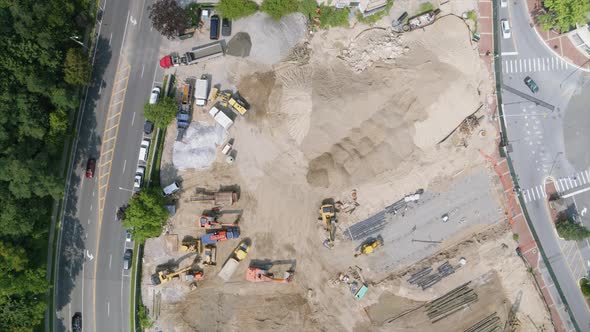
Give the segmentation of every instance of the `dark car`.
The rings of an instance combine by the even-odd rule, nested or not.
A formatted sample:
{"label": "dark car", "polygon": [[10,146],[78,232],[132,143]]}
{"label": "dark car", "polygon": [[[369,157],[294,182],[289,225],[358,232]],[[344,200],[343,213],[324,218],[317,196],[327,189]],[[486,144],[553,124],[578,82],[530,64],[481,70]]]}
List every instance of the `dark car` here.
{"label": "dark car", "polygon": [[217,15],[213,15],[210,20],[210,38],[211,40],[215,40],[219,39],[219,16]]}
{"label": "dark car", "polygon": [[144,132],[146,135],[150,135],[153,131],[154,125],[151,121],[147,120],[146,120],[144,124]]}
{"label": "dark car", "polygon": [[127,249],[124,254],[123,260],[124,258],[123,264],[124,264],[123,266],[125,270],[129,270],[130,269],[132,264],[131,265],[133,253],[132,249]]}
{"label": "dark car", "polygon": [[531,77],[527,76],[526,78],[525,76],[524,82],[531,91],[531,92],[536,93],[539,91],[539,87],[538,86]]}
{"label": "dark car", "polygon": [[222,21],[222,25],[221,32],[222,36],[229,36],[231,35],[232,21],[226,18],[223,18]]}
{"label": "dark car", "polygon": [[90,158],[87,162],[85,177],[88,178],[93,178],[95,170],[95,167],[96,161],[94,158]]}
{"label": "dark car", "polygon": [[81,332],[82,330],[82,315],[80,312],[76,312],[72,318],[72,332]]}

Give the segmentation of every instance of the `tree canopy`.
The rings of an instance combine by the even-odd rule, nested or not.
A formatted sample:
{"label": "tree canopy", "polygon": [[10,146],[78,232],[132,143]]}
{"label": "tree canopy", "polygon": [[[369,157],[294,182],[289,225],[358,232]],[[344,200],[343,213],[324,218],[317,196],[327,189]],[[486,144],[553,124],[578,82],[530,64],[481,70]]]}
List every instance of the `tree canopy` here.
{"label": "tree canopy", "polygon": [[87,22],[93,21],[86,16],[89,11],[89,0],[21,0],[17,1],[2,1],[0,8],[0,73],[0,148],[0,268],[2,275],[0,282],[0,331],[30,331],[41,324],[46,306],[46,293],[49,288],[45,278],[48,234],[53,199],[61,198],[63,186],[58,165],[62,152],[65,134],[68,130],[70,116],[79,106],[79,84],[87,84],[89,76],[89,58],[85,49],[69,37],[82,36]]}
{"label": "tree canopy", "polygon": [[576,240],[576,241],[584,239],[590,236],[590,231],[582,225],[576,223],[571,220],[564,220],[556,223],[556,228],[558,235],[562,238],[566,240]]}
{"label": "tree canopy", "polygon": [[165,128],[175,119],[177,111],[177,104],[172,97],[165,96],[156,104],[152,104],[146,103],[144,107],[144,115],[146,119],[154,123],[155,126],[159,128]]}
{"label": "tree canopy", "polygon": [[129,203],[129,205],[125,210],[125,217],[123,223],[124,228],[130,229],[134,240],[141,242],[149,238],[156,237],[160,235],[169,215],[169,211],[164,206],[165,200],[161,193],[161,189],[153,187],[133,196]]}
{"label": "tree canopy", "polygon": [[284,16],[297,11],[300,7],[299,6],[299,0],[264,0],[261,5],[260,9],[276,20],[278,20]]}
{"label": "tree canopy", "polygon": [[217,9],[223,17],[233,20],[252,15],[258,10],[258,5],[254,1],[246,0],[221,0],[217,6]]}
{"label": "tree canopy", "polygon": [[152,21],[153,27],[163,35],[169,39],[173,39],[188,27],[189,23],[189,16],[186,10],[179,5],[176,0],[159,0],[148,7],[149,17]]}
{"label": "tree canopy", "polygon": [[570,31],[577,24],[584,24],[587,20],[587,15],[590,11],[590,0],[544,0],[543,5],[548,12],[537,17],[538,22],[544,30],[554,29],[562,33]]}

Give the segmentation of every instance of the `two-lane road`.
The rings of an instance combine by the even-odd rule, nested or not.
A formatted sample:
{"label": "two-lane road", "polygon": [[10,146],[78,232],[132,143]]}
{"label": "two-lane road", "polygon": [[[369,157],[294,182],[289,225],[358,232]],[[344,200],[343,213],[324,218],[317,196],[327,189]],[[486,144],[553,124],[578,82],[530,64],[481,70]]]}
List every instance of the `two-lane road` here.
{"label": "two-lane road", "polygon": [[[555,301],[552,305],[559,311],[567,330],[575,330],[576,326],[582,330],[590,329],[590,312],[578,286],[578,280],[580,272],[584,266],[579,266],[581,261],[586,261],[590,252],[587,242],[571,245],[557,237],[553,223],[547,207],[543,183],[547,177],[560,178],[581,171],[570,164],[565,153],[567,143],[564,139],[564,114],[572,111],[570,100],[584,74],[573,65],[559,57],[548,48],[537,34],[532,26],[526,3],[521,1],[509,1],[507,8],[498,8],[498,19],[508,19],[512,28],[511,38],[503,38],[502,31],[498,31],[500,37],[502,72],[502,84],[509,87],[503,89],[503,105],[510,153],[529,216],[532,222],[555,278],[549,278],[546,268],[541,264],[541,272],[546,276],[547,288]],[[539,85],[539,93],[534,93],[522,82],[528,75]],[[573,263],[569,254],[576,249],[576,257],[582,257]],[[568,248],[568,253],[564,254],[564,248]],[[567,307],[562,301],[562,297],[567,303]]]}
{"label": "two-lane road", "polygon": [[[123,254],[125,249],[133,247],[131,243],[125,242],[124,231],[115,217],[115,211],[129,200],[132,192],[118,188],[132,189],[138,157],[139,143],[143,136],[143,106],[158,74],[157,61],[161,39],[159,34],[151,29],[146,10],[152,0],[101,0],[102,18],[96,41],[96,48],[92,55],[94,63],[92,83],[84,102],[73,159],[73,164],[68,176],[63,216],[58,241],[57,269],[54,300],[56,308],[53,331],[70,331],[72,314],[82,311],[84,331],[129,331],[130,270],[123,270]],[[114,94],[122,92],[114,77],[125,77],[121,111],[117,121],[116,144],[110,158],[111,168],[106,188],[101,188],[106,198],[103,210],[100,215],[98,182],[102,175],[98,164],[109,112],[113,107]],[[97,158],[97,171],[93,179],[84,178],[85,166],[88,158]],[[123,73],[123,66],[128,66]]]}

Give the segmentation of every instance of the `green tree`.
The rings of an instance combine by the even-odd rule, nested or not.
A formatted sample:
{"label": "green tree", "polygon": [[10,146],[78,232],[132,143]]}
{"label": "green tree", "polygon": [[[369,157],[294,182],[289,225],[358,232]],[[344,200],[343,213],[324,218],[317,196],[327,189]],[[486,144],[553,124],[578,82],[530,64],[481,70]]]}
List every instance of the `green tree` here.
{"label": "green tree", "polygon": [[163,35],[169,39],[173,39],[188,27],[190,20],[189,16],[186,10],[180,6],[176,0],[159,0],[148,7],[149,17],[152,21],[153,27]]}
{"label": "green tree", "polygon": [[143,330],[148,329],[152,327],[154,323],[151,319],[148,314],[148,310],[145,306],[140,304],[139,307],[137,316],[140,323],[140,325]]}
{"label": "green tree", "polygon": [[308,18],[312,17],[311,18],[315,17],[317,8],[318,8],[318,4],[316,0],[301,0],[298,5],[298,7],[297,11],[301,12],[304,15]]}
{"label": "green tree", "polygon": [[332,27],[349,27],[349,9],[347,8],[340,9],[330,6],[326,6],[322,5],[321,7],[320,24],[320,28],[325,29]]}
{"label": "green tree", "polygon": [[68,128],[68,116],[66,112],[62,109],[57,109],[49,114],[49,137],[54,138],[60,137],[65,134]]}
{"label": "green tree", "polygon": [[165,128],[175,119],[177,111],[177,105],[173,98],[166,96],[160,100],[157,104],[152,104],[146,103],[144,107],[144,117],[148,120],[154,123],[155,126],[159,128]]}
{"label": "green tree", "polygon": [[217,6],[217,10],[220,12],[223,17],[233,20],[249,16],[255,13],[258,9],[258,5],[254,1],[246,0],[221,0]]}
{"label": "green tree", "polygon": [[261,5],[260,9],[276,20],[278,20],[284,16],[297,11],[299,7],[299,0],[264,0]]}
{"label": "green tree", "polygon": [[543,0],[543,6],[547,9],[547,13],[539,16],[538,21],[543,29],[548,30],[552,28],[562,33],[570,31],[577,24],[584,24],[587,20],[587,15],[590,11],[590,0]]}
{"label": "green tree", "polygon": [[566,240],[573,240],[578,241],[590,237],[590,231],[583,226],[574,222],[571,220],[563,220],[565,221],[560,221],[556,223],[556,228],[558,235],[562,238]]}
{"label": "green tree", "polygon": [[88,84],[90,77],[91,73],[91,69],[90,62],[88,56],[84,53],[82,49],[78,48],[72,48],[67,51],[64,66],[64,80],[69,84],[82,86]]}
{"label": "green tree", "polygon": [[165,200],[159,189],[153,188],[142,191],[138,195],[134,195],[125,211],[125,218],[123,222],[124,227],[131,230],[132,235],[135,240],[142,242],[149,238],[156,237],[161,234],[162,228],[166,222],[169,212],[164,206]]}
{"label": "green tree", "polygon": [[590,297],[590,283],[588,279],[586,278],[582,278],[579,283],[580,287],[581,290],[584,296],[589,297]]}

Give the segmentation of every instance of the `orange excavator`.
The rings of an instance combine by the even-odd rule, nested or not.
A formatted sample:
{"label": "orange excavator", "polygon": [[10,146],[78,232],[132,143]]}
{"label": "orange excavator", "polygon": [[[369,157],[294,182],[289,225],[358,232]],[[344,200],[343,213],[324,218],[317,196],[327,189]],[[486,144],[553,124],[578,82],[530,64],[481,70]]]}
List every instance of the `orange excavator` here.
{"label": "orange excavator", "polygon": [[282,283],[288,283],[292,282],[294,276],[294,272],[285,272],[284,278],[276,278],[273,273],[271,273],[267,270],[259,268],[253,267],[249,267],[246,276],[246,280],[252,282],[259,282],[268,281]]}

